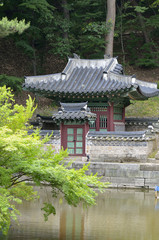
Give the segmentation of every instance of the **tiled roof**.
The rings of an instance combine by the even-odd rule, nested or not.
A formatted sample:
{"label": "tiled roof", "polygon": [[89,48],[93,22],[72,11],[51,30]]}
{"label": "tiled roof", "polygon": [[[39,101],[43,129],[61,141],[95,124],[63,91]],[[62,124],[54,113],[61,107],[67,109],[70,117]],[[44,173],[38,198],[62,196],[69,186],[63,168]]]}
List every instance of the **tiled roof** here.
{"label": "tiled roof", "polygon": [[85,102],[83,103],[61,103],[61,107],[58,112],[58,113],[53,115],[53,121],[57,122],[66,121],[77,121],[85,120],[83,121],[94,119],[96,119],[96,114],[90,112],[90,110],[87,106],[87,103]]}
{"label": "tiled roof", "polygon": [[87,106],[87,102],[84,102],[80,103],[60,103],[61,107],[62,110],[66,112],[66,111],[69,112],[77,112],[82,110],[80,109],[86,109],[84,110],[89,111],[89,108]]}
{"label": "tiled roof", "polygon": [[145,86],[139,86],[139,90],[142,95],[148,97],[146,98],[153,97],[159,95],[159,90],[157,89],[150,88]]}
{"label": "tiled roof", "polygon": [[24,88],[33,91],[41,92],[45,95],[49,95],[52,96],[57,94],[66,95],[87,95],[92,94],[96,95],[99,94],[108,95],[114,93],[120,93],[131,92],[131,97],[138,99],[143,98],[147,98],[159,95],[159,91],[155,83],[150,83],[138,80],[132,76],[123,75],[122,73],[123,71],[122,66],[118,63],[116,58],[102,59],[97,60],[75,59],[70,58],[65,68],[62,73],[53,74],[40,76],[31,76],[25,77],[25,81]]}
{"label": "tiled roof", "polygon": [[39,120],[43,122],[52,122],[52,117],[50,116],[44,116],[37,114],[36,118],[38,119],[36,120]]}
{"label": "tiled roof", "polygon": [[[60,136],[60,131],[58,130],[40,130],[39,134],[41,134],[39,135],[43,137],[47,135],[50,136],[52,135],[52,138],[59,138]],[[28,134],[33,134],[34,132],[34,130],[30,130],[29,129]]]}
{"label": "tiled roof", "polygon": [[150,125],[157,124],[159,119],[157,118],[125,118],[125,125],[129,125],[140,126],[146,126]]}
{"label": "tiled roof", "polygon": [[152,135],[147,135],[147,132],[145,131],[127,132],[123,131],[117,132],[104,132],[94,131],[90,131],[88,134],[87,139],[101,140],[114,141],[128,141],[126,140],[133,141],[146,141],[151,140],[155,137]]}

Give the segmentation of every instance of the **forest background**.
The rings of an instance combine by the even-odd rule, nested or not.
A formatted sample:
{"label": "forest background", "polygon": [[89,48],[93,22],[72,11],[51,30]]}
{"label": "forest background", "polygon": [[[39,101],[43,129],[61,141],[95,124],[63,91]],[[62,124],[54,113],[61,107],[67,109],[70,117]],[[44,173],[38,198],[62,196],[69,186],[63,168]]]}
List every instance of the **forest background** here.
{"label": "forest background", "polygon": [[[72,57],[74,52],[82,58],[103,58],[107,44],[105,36],[111,31],[112,25],[111,21],[106,23],[107,13],[108,8],[107,3],[111,1],[101,0],[60,0],[56,1],[50,0],[2,0],[3,5],[0,8],[0,17],[8,17],[9,20],[17,18],[19,20],[25,19],[26,23],[30,22],[30,27],[25,30],[21,35],[17,33],[6,36],[0,39],[0,84],[10,86],[17,92],[21,90],[22,84],[26,75],[35,75],[56,73],[62,71],[66,64],[68,57]],[[123,65],[125,74],[131,75],[135,73],[138,79],[146,81],[159,82],[159,1],[149,0],[128,0],[115,0],[115,13],[116,16],[113,49],[113,56],[118,56],[118,61]],[[135,102],[127,109],[127,116],[158,116],[159,112],[158,107],[159,102],[158,98],[153,98],[141,104],[140,102]],[[38,107],[35,113],[46,115],[52,114],[54,103],[50,100],[35,97],[38,103]],[[23,104],[28,93],[21,92],[16,96],[16,101]]]}

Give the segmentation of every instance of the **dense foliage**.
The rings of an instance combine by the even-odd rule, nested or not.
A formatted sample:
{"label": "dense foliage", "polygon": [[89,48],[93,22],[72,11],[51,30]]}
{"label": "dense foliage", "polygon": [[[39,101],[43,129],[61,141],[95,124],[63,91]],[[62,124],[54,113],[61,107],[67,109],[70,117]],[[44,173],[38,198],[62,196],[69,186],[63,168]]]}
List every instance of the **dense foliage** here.
{"label": "dense foliage", "polygon": [[8,20],[8,18],[7,17],[3,17],[0,21],[0,38],[3,38],[11,34],[15,33],[22,34],[24,30],[25,30],[30,26],[29,22],[28,24],[25,24],[25,20],[20,20],[19,22],[16,18],[12,20]]}
{"label": "dense foliage", "polygon": [[[86,175],[84,172],[88,170],[88,166],[84,166],[81,170],[77,170],[67,168],[68,166],[63,159],[67,156],[67,151],[62,150],[57,154],[55,154],[51,146],[46,147],[45,143],[49,140],[48,135],[43,141],[40,137],[38,132],[28,135],[29,126],[28,121],[31,117],[35,108],[34,109],[32,100],[30,96],[26,103],[26,107],[20,105],[14,104],[13,96],[10,90],[5,87],[0,87],[0,230],[5,234],[7,233],[10,225],[11,219],[16,220],[18,212],[15,206],[15,203],[21,203],[23,199],[27,200],[34,199],[36,195],[31,186],[26,183],[31,182],[37,185],[42,185],[43,182],[52,187],[52,196],[56,197],[59,192],[63,193],[63,197],[67,200],[68,204],[76,206],[81,202],[84,204],[89,205],[95,204],[95,196],[97,195],[93,188],[89,187],[90,185],[97,188],[102,191],[103,188],[108,184],[100,182],[97,175]],[[57,212],[51,202],[44,203],[45,219],[47,220],[49,214]]]}
{"label": "dense foliage", "polygon": [[22,84],[24,80],[23,78],[19,78],[14,76],[8,76],[4,74],[0,75],[0,85],[1,87],[5,85],[8,87],[10,87],[13,91],[18,92],[20,92],[22,89]]}
{"label": "dense foliage", "polygon": [[[61,0],[57,1],[47,0],[8,0],[3,2],[3,6],[0,8],[1,16],[6,16],[10,19],[15,19],[16,16],[18,20],[24,19],[28,22],[30,22],[30,27],[20,36],[14,34],[14,39],[16,43],[27,55],[33,61],[34,75],[41,71],[39,64],[43,62],[43,56],[50,51],[63,57],[70,55],[74,52],[85,58],[100,58],[104,56],[105,42],[105,34],[110,31],[111,25],[106,25],[107,5],[107,0],[87,0],[83,1],[79,0]],[[125,64],[125,59],[131,63],[143,67],[153,67],[158,66],[159,46],[158,37],[159,39],[159,14],[158,10],[159,2],[152,0],[131,0],[133,1],[116,0],[116,18],[114,50],[114,56],[119,55]]]}

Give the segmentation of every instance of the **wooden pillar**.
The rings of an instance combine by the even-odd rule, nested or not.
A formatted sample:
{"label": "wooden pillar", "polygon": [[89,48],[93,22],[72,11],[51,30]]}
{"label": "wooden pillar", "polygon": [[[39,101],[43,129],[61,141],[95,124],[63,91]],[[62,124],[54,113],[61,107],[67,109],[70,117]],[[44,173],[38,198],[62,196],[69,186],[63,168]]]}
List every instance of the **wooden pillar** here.
{"label": "wooden pillar", "polygon": [[61,148],[64,147],[62,148],[66,149],[66,139],[65,141],[66,138],[66,133],[67,135],[66,130],[66,128],[64,124],[65,123],[61,123],[60,125],[61,139]]}
{"label": "wooden pillar", "polygon": [[123,109],[122,121],[125,123],[125,106]]}
{"label": "wooden pillar", "polygon": [[86,155],[86,136],[89,130],[89,124],[87,121],[84,125],[84,126],[83,130],[84,128],[83,136],[83,147],[84,155]]}
{"label": "wooden pillar", "polygon": [[85,124],[85,138],[87,133],[88,133],[89,129],[89,123],[87,121]]}
{"label": "wooden pillar", "polygon": [[108,120],[108,127],[109,125],[108,131],[114,131],[114,104],[112,103],[110,103],[110,106],[108,108],[108,118],[109,122]]}

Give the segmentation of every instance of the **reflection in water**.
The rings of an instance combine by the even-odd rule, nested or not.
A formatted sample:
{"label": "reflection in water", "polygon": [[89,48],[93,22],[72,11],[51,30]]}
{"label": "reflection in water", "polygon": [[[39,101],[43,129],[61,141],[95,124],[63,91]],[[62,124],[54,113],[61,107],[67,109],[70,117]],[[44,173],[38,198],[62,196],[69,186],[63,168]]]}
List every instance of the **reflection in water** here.
{"label": "reflection in water", "polygon": [[8,238],[10,240],[16,239],[23,240],[102,240],[159,240],[159,210],[158,212],[159,201],[155,200],[154,193],[153,191],[148,192],[144,192],[132,190],[121,190],[107,189],[105,193],[98,196],[96,206],[90,207],[87,209],[83,209],[82,205],[75,208],[67,205],[66,202],[60,203],[59,199],[54,199],[54,205],[56,208],[57,212],[56,216],[50,216],[49,221],[44,222],[43,214],[40,210],[43,206],[43,202],[48,201],[52,201],[50,189],[45,187],[44,189],[39,189],[40,199],[33,202],[26,202],[18,208],[22,213],[19,218],[20,224],[18,225],[14,223],[12,224]]}

